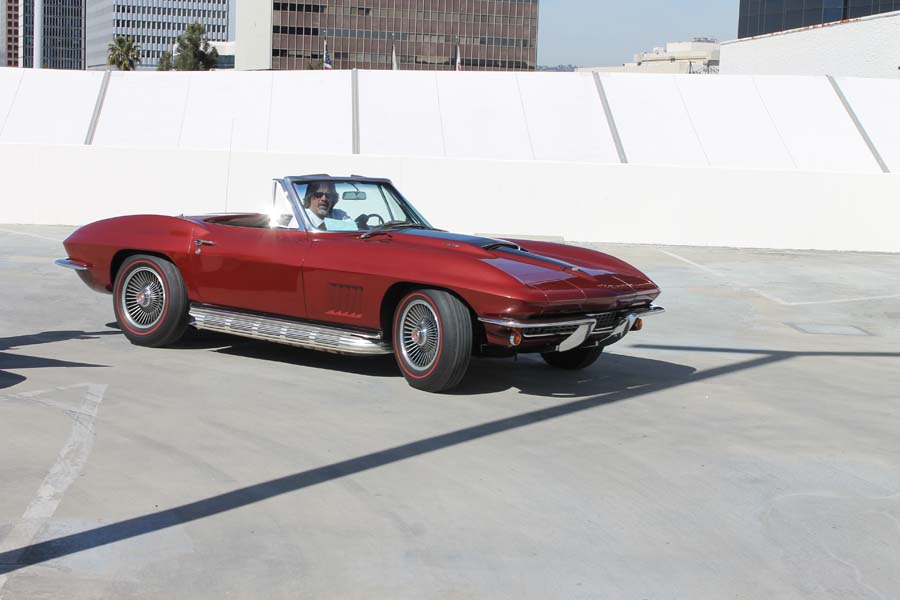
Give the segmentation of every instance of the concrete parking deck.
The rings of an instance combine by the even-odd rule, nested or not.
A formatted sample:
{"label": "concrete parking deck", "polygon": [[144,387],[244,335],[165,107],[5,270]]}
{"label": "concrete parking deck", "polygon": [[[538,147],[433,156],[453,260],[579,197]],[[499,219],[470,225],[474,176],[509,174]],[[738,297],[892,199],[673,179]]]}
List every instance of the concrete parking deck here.
{"label": "concrete parking deck", "polygon": [[900,586],[900,255],[630,246],[600,247],[638,265],[661,285],[666,313],[609,351],[595,367],[577,374],[555,371],[534,358],[475,361],[463,386],[449,396],[420,393],[408,387],[390,358],[352,359],[215,335],[194,334],[172,349],[133,347],[113,326],[111,298],[90,292],[72,273],[52,265],[70,228],[2,225],[0,237],[0,598],[494,598],[720,599],[725,598],[897,598]]}

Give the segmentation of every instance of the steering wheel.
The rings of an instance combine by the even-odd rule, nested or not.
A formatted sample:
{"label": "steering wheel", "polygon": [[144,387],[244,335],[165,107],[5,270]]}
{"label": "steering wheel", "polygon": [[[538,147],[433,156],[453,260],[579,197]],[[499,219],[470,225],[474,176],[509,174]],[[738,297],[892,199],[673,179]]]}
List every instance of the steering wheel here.
{"label": "steering wheel", "polygon": [[375,213],[371,214],[362,214],[358,216],[355,220],[357,225],[360,230],[369,230],[370,228],[368,221],[373,217],[378,220],[377,226],[381,226],[384,225],[384,219],[378,214]]}

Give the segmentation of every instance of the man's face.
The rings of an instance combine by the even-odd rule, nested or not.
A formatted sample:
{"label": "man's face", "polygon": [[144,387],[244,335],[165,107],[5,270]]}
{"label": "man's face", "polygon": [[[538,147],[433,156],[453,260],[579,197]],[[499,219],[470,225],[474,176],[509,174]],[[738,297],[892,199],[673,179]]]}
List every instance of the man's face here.
{"label": "man's face", "polygon": [[309,209],[320,218],[325,218],[329,213],[331,209],[337,201],[337,195],[333,184],[329,183],[318,184],[311,196]]}

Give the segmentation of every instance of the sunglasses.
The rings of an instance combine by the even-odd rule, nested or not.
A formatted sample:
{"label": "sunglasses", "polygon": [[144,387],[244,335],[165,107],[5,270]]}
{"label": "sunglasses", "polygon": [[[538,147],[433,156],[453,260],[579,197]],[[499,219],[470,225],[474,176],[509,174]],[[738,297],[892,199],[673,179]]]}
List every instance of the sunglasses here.
{"label": "sunglasses", "polygon": [[314,198],[317,199],[327,198],[330,202],[334,203],[338,198],[338,194],[334,192],[314,192],[313,195]]}

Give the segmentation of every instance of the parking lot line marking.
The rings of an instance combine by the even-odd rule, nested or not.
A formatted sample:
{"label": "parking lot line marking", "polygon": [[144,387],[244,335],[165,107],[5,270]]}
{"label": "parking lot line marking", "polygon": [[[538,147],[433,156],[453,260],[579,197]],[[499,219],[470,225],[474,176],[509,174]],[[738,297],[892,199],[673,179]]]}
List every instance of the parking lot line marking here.
{"label": "parking lot line marking", "polygon": [[821,305],[847,303],[863,302],[881,300],[900,300],[900,293],[888,295],[846,298],[828,300],[804,302],[784,302],[783,304],[787,306],[798,306]]}
{"label": "parking lot line marking", "polygon": [[705,266],[667,250],[657,249],[659,252],[685,263],[725,281],[733,286],[756,294],[770,301],[786,307],[836,304],[883,300],[900,300],[900,293],[886,295],[857,297],[801,302],[792,302],[786,301],[772,294],[759,289],[750,287],[738,282],[732,281],[725,275],[709,267]]}
{"label": "parking lot line marking", "polygon": [[[14,524],[10,532],[0,543],[0,553],[9,552],[30,546],[57,509],[65,492],[78,477],[85,464],[93,446],[95,435],[94,423],[107,386],[94,384],[79,384],[86,388],[79,410],[68,413],[74,417],[71,433],[59,453],[56,461],[40,485],[34,498],[27,507],[20,520]],[[0,575],[0,600],[3,598],[2,591],[10,575]],[[13,560],[19,559],[14,555]]]}
{"label": "parking lot line marking", "polygon": [[56,242],[60,243],[64,241],[60,239],[50,237],[37,234],[12,230],[1,228],[0,227],[0,231],[7,233],[37,238]]}

